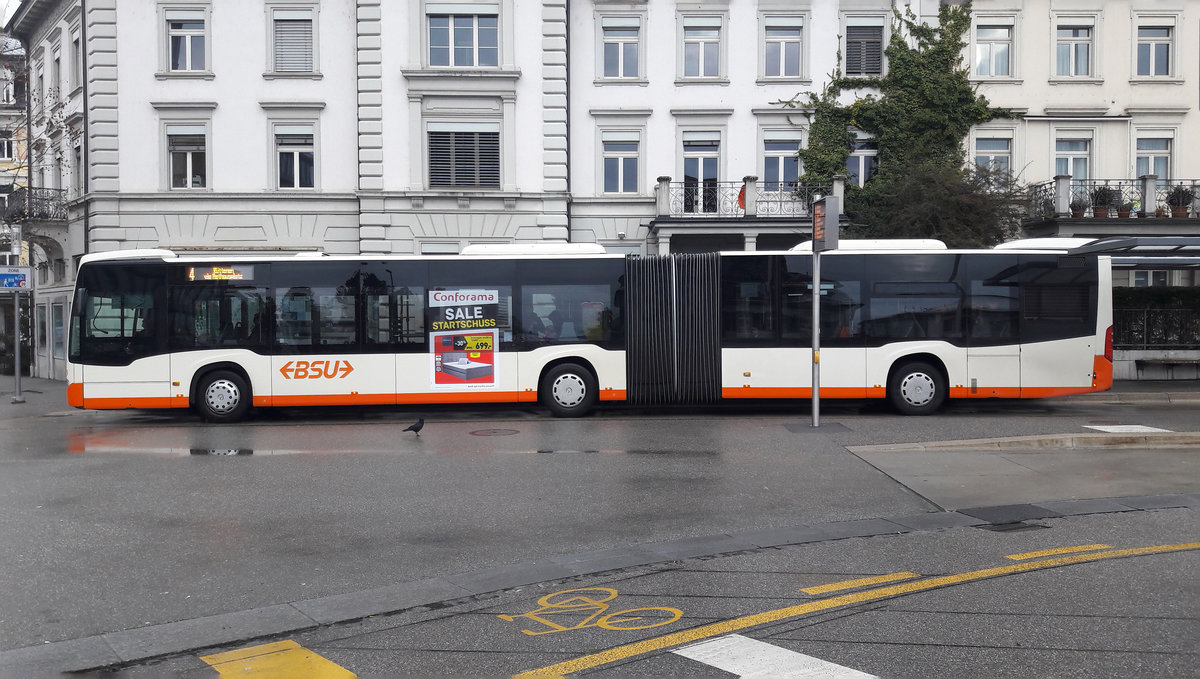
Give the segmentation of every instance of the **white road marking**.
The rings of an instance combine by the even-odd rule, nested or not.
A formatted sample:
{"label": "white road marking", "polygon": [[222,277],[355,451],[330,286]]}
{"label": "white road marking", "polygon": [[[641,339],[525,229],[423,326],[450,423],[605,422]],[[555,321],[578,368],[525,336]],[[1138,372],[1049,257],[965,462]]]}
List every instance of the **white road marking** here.
{"label": "white road marking", "polygon": [[1111,425],[1107,426],[1101,425],[1085,425],[1083,427],[1109,433],[1149,433],[1170,432],[1170,430],[1141,425]]}
{"label": "white road marking", "polygon": [[737,675],[746,679],[877,679],[872,675],[737,634],[731,634],[674,650],[673,653]]}

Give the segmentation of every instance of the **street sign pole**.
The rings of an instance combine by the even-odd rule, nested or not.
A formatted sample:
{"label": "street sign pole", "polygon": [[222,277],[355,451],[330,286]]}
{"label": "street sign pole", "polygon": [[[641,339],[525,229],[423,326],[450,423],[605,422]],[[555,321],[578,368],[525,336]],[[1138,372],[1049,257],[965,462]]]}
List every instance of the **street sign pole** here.
{"label": "street sign pole", "polygon": [[12,403],[19,404],[25,402],[22,392],[21,348],[20,317],[20,290],[19,288],[14,291],[14,376],[14,394],[12,398]]}
{"label": "street sign pole", "polygon": [[840,199],[836,196],[828,196],[814,202],[813,209],[813,217],[812,308],[812,427],[819,427],[820,392],[820,301],[821,287],[820,256],[822,252],[837,249],[840,209]]}
{"label": "street sign pole", "polygon": [[[29,267],[16,266],[0,268],[0,287],[13,289],[13,310],[14,380],[14,394],[12,398],[12,403],[24,403],[22,388],[20,304],[20,292],[31,289],[32,272]],[[18,260],[21,252],[21,245],[20,226],[14,225],[11,229],[11,254],[16,255]]]}

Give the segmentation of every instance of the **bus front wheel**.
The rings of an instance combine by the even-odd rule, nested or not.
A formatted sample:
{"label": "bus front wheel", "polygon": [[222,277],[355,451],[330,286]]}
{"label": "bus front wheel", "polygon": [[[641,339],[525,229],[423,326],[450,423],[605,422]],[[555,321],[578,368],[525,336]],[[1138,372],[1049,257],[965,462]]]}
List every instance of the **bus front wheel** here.
{"label": "bus front wheel", "polygon": [[887,396],[897,410],[906,415],[929,415],[937,411],[945,401],[947,393],[947,382],[941,371],[934,366],[924,362],[911,362],[903,365],[893,372],[887,390]]}
{"label": "bus front wheel", "polygon": [[596,402],[598,389],[596,380],[589,370],[576,364],[569,363],[556,366],[548,371],[541,381],[540,396],[555,417],[579,417],[588,413]]}
{"label": "bus front wheel", "polygon": [[250,388],[242,377],[231,371],[218,370],[208,374],[202,380],[197,391],[198,398],[197,409],[204,420],[217,423],[230,423],[239,421],[249,409],[251,398]]}

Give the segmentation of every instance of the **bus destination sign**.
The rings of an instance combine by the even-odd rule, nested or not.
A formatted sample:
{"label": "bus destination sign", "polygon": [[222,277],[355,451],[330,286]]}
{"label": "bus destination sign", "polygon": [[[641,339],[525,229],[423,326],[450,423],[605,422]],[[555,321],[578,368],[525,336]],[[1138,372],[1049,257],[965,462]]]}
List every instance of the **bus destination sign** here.
{"label": "bus destination sign", "polygon": [[236,280],[247,280],[253,278],[253,265],[233,266],[218,266],[205,267],[189,267],[187,277],[189,281],[213,281]]}

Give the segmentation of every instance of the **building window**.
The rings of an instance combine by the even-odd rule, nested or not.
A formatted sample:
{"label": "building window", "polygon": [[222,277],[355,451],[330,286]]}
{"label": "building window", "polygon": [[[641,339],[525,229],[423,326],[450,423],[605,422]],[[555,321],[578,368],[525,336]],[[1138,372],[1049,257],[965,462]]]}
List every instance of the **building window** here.
{"label": "building window", "polygon": [[175,189],[193,189],[208,187],[207,174],[206,136],[204,127],[196,125],[168,125],[167,130],[167,140],[170,168],[170,188]]}
{"label": "building window", "polygon": [[1143,26],[1138,28],[1136,72],[1138,76],[1169,76],[1171,72],[1171,50],[1172,28],[1167,26],[1149,27]]}
{"label": "building window", "polygon": [[313,130],[312,125],[277,125],[275,129],[275,144],[278,163],[278,188],[284,189],[297,188],[315,188],[315,156]]}
{"label": "building window", "polygon": [[1056,56],[1056,75],[1066,77],[1091,75],[1091,52],[1093,29],[1088,26],[1066,26],[1060,25],[1057,29]]}
{"label": "building window", "polygon": [[631,79],[640,77],[640,20],[635,17],[612,17],[602,19],[603,71],[603,78],[620,78]]}
{"label": "building window", "polygon": [[765,28],[764,63],[764,76],[770,78],[799,78],[801,73],[802,37],[803,31],[801,18],[786,19],[773,19]]}
{"label": "building window", "polygon": [[474,129],[464,129],[459,125],[430,123],[428,131],[429,181],[431,187],[465,187],[500,188],[500,159],[499,124],[478,123]]}
{"label": "building window", "polygon": [[604,134],[603,144],[603,169],[604,193],[638,193],[638,161],[639,141],[637,132],[613,132]]}
{"label": "building window", "polygon": [[1133,287],[1168,286],[1168,272],[1165,270],[1135,270],[1133,273]]}
{"label": "building window", "polygon": [[865,76],[882,75],[883,26],[846,26],[846,76]]}
{"label": "building window", "polygon": [[1011,163],[1011,139],[1005,138],[977,138],[975,145],[975,164],[982,169],[992,170],[1006,173],[1010,171]]}
{"label": "building window", "polygon": [[979,25],[976,32],[976,76],[1006,77],[1011,75],[1012,32],[1013,26]]}
{"label": "building window", "polygon": [[1171,177],[1171,140],[1167,138],[1137,138],[1136,143],[1136,156],[1135,177],[1139,177],[1152,174],[1161,182]]}
{"label": "building window", "polygon": [[861,187],[876,174],[878,167],[878,142],[872,139],[856,139],[851,153],[847,159],[846,165],[850,183]]}
{"label": "building window", "polygon": [[1089,179],[1090,139],[1056,139],[1055,175],[1070,175],[1072,180],[1077,182]]}
{"label": "building window", "polygon": [[717,213],[719,194],[717,181],[720,149],[719,133],[701,132],[685,132],[683,142],[684,194],[684,213]]}
{"label": "building window", "polygon": [[721,17],[685,17],[684,21],[683,34],[683,77],[688,78],[714,78],[720,76],[721,44]]}
{"label": "building window", "polygon": [[55,101],[63,101],[61,94],[62,81],[61,60],[59,50],[56,48],[53,52],[51,66],[51,79],[50,88],[52,93],[51,95]]}
{"label": "building window", "polygon": [[429,65],[451,67],[495,67],[499,65],[498,16],[494,14],[432,14],[428,16],[429,36]]}
{"label": "building window", "polygon": [[14,159],[14,150],[12,132],[6,131],[0,133],[0,160],[10,160]]}
{"label": "building window", "polygon": [[84,174],[82,146],[77,144],[73,149],[72,180],[72,186],[75,196],[81,195],[84,191]]}
{"label": "building window", "polygon": [[800,145],[799,139],[773,139],[768,137],[764,142],[764,159],[763,190],[770,191],[792,191],[796,189],[796,185],[799,174],[799,161],[798,152]]}
{"label": "building window", "polygon": [[206,71],[206,41],[205,22],[203,12],[170,12],[168,16],[167,23],[168,45],[168,63],[170,71]]}
{"label": "building window", "polygon": [[69,86],[73,90],[81,85],[82,52],[81,49],[81,34],[77,31],[72,34],[72,43],[70,57],[71,61],[70,66],[70,79]]}
{"label": "building window", "polygon": [[272,13],[272,45],[273,71],[279,73],[315,73],[314,11],[305,9],[275,9]]}

